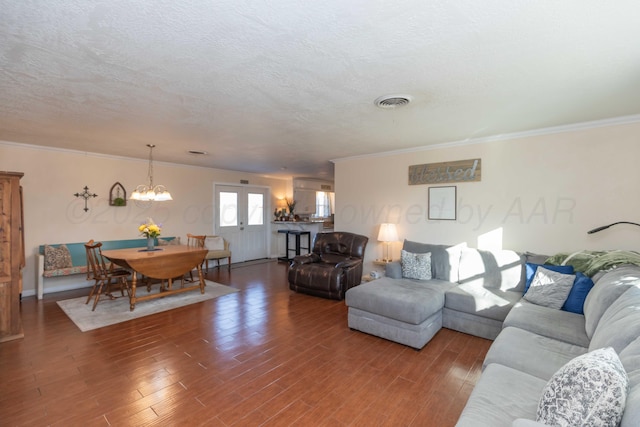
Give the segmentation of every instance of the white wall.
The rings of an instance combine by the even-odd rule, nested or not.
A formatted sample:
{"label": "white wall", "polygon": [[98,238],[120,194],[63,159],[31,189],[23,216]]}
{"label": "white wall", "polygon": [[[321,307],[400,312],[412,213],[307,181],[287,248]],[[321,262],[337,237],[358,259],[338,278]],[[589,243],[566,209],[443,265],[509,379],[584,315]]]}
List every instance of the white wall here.
{"label": "white wall", "polygon": [[[495,247],[548,254],[585,249],[640,249],[640,227],[621,225],[587,236],[587,231],[598,226],[621,220],[640,222],[640,123],[631,123],[497,141],[375,156],[337,160],[335,170],[336,200],[335,230],[345,230],[367,235],[370,239],[366,254],[366,262],[382,257],[382,244],[376,241],[379,223],[387,222],[397,223],[399,238],[432,243],[466,243],[473,247]],[[482,158],[482,182],[446,184],[457,186],[457,221],[427,221],[427,197],[429,185],[408,185],[408,169],[410,165]],[[394,259],[398,259],[401,246],[400,242],[394,244]]]}
{"label": "white wall", "polygon": [[[24,193],[25,243],[27,261],[24,275],[23,296],[33,295],[35,289],[36,271],[36,257],[39,245],[62,243],[141,238],[136,228],[149,217],[163,224],[163,236],[180,236],[186,240],[186,233],[201,234],[213,234],[213,182],[239,184],[241,180],[248,180],[251,185],[270,187],[273,205],[277,197],[291,196],[292,188],[291,180],[274,179],[240,172],[193,167],[154,162],[154,183],[167,186],[175,200],[144,205],[128,200],[125,207],[109,207],[109,191],[114,182],[119,182],[126,188],[128,197],[135,187],[147,182],[148,160],[119,158],[10,143],[0,141],[0,170],[22,172],[24,176],[21,181]],[[99,196],[88,201],[89,212],[84,212],[84,199],[74,197],[75,193],[82,192],[85,185],[89,187],[89,191]],[[272,219],[272,209],[268,206],[267,221]]]}

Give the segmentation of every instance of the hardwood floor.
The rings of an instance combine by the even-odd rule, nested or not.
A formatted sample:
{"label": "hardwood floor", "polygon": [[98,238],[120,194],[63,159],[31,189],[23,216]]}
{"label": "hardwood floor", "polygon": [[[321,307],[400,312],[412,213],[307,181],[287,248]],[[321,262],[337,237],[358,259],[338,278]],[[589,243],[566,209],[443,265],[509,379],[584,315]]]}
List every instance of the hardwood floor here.
{"label": "hardwood floor", "polygon": [[25,339],[0,344],[0,426],[198,426],[449,426],[454,425],[479,375],[481,364],[491,342],[443,328],[421,351],[348,329],[345,303],[294,293],[287,288],[285,264],[273,262],[210,271],[207,278],[242,290],[237,293],[174,310],[83,333],[57,307],[55,301],[87,294],[88,289],[46,295],[44,301],[24,297],[21,307]]}

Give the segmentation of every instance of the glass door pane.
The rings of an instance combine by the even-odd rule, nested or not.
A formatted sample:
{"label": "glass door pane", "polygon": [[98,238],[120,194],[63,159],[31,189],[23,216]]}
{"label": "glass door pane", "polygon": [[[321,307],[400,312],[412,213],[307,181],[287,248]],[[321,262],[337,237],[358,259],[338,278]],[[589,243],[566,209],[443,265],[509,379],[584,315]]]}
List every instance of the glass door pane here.
{"label": "glass door pane", "polygon": [[225,192],[221,191],[219,194],[219,209],[220,207],[219,216],[219,227],[234,227],[238,225],[238,194],[235,192]]}
{"label": "glass door pane", "polygon": [[264,195],[259,193],[248,193],[248,225],[264,225]]}

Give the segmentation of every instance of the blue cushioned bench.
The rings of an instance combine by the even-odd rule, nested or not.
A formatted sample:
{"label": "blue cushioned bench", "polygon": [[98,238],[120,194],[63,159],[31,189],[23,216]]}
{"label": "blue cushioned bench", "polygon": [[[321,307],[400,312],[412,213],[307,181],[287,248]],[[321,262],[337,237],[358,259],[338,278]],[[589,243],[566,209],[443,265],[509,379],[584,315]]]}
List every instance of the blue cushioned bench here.
{"label": "blue cushioned bench", "polygon": [[[86,250],[84,246],[87,242],[71,243],[49,244],[48,246],[57,248],[63,244],[68,248],[72,262],[73,267],[47,270],[44,269],[45,264],[44,259],[45,245],[39,246],[38,263],[37,262],[38,272],[38,276],[36,293],[38,299],[42,299],[44,292],[44,279],[47,278],[67,276],[82,274],[87,274],[88,269],[86,257]],[[147,242],[147,238],[136,239],[101,241],[102,245],[102,250],[123,249],[127,248],[146,247]],[[162,240],[169,241],[175,239],[175,237],[161,237]]]}

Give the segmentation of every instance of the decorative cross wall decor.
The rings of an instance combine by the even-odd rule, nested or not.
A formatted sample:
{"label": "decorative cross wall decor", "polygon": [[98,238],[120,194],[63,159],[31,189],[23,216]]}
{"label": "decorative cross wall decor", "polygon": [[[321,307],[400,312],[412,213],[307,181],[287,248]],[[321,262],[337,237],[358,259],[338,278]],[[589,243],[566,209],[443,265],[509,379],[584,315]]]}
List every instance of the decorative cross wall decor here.
{"label": "decorative cross wall decor", "polygon": [[77,193],[73,194],[77,197],[81,197],[84,198],[85,205],[84,210],[86,213],[89,209],[87,206],[87,200],[93,197],[97,197],[97,194],[93,194],[89,193],[89,189],[87,185],[86,187],[85,185],[83,193]]}

